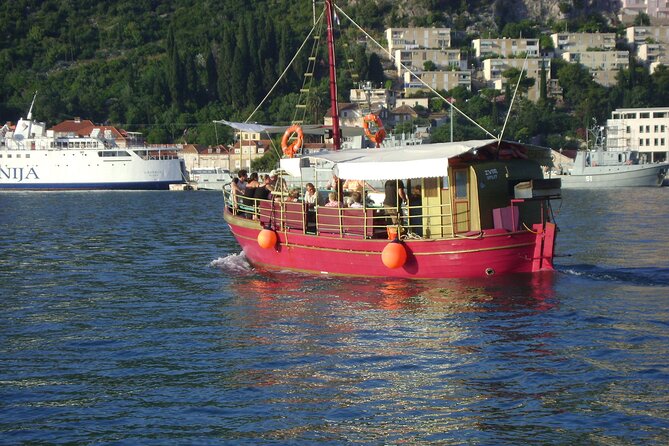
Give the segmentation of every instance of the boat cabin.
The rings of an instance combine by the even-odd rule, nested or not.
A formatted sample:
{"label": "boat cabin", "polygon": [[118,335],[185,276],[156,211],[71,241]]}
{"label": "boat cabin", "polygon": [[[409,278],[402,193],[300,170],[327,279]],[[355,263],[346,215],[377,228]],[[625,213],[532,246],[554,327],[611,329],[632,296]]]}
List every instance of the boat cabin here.
{"label": "boat cabin", "polygon": [[[508,143],[501,151],[493,139],[398,149],[325,151],[298,158],[281,159],[281,169],[284,174],[285,190],[275,191],[269,200],[261,200],[249,197],[234,197],[230,191],[225,192],[230,213],[261,223],[264,227],[291,232],[337,237],[382,238],[397,236],[419,240],[443,239],[519,231],[549,220],[548,199],[560,197],[560,180],[544,180],[541,164],[550,165],[549,150],[527,150],[525,146]],[[393,209],[385,204],[386,182],[394,182],[396,186],[404,186],[406,200]],[[344,189],[345,180],[359,180],[363,185],[360,203],[352,204],[352,192]],[[318,196],[315,206],[309,205],[305,197],[307,182],[316,185]],[[335,194],[336,205],[326,203],[329,192]],[[291,191],[297,191],[297,201],[289,197]],[[338,187],[332,184],[332,177],[338,178]]]}

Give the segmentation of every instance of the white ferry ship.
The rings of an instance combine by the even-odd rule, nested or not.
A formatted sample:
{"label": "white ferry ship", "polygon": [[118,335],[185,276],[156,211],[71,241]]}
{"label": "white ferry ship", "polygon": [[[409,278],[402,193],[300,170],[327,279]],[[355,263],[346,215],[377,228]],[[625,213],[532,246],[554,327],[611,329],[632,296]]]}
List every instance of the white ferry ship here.
{"label": "white ferry ship", "polygon": [[32,104],[26,119],[21,118],[13,129],[7,123],[0,131],[0,190],[56,190],[89,189],[156,190],[168,190],[170,184],[185,183],[185,165],[177,154],[177,147],[156,147],[144,145],[140,133],[121,132],[110,127],[90,125],[86,135],[76,132],[61,132],[46,128],[45,123],[32,120]]}

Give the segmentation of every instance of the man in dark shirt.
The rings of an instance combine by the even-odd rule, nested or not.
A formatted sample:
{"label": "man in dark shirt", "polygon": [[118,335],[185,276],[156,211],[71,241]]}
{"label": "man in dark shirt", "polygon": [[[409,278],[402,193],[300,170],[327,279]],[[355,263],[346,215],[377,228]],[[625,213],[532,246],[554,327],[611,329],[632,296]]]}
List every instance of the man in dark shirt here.
{"label": "man in dark shirt", "polygon": [[[383,203],[386,212],[391,218],[393,225],[397,225],[399,212],[400,212],[399,205],[407,199],[404,184],[402,180],[387,180],[384,185],[385,193],[385,197]],[[398,196],[402,200],[398,202]]]}

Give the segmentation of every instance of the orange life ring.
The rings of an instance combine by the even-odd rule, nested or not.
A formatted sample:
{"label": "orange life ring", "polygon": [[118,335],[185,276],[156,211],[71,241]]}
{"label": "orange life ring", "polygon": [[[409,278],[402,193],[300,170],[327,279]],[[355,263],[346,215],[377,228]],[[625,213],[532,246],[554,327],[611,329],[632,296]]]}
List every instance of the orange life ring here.
{"label": "orange life ring", "polygon": [[[298,125],[291,125],[285,132],[282,138],[281,145],[284,155],[285,155],[291,158],[298,152],[298,149],[302,148],[304,139],[304,134],[302,128]],[[289,144],[288,141],[295,132],[297,134],[297,138],[293,142]]]}
{"label": "orange life ring", "polygon": [[[366,136],[379,147],[386,135],[386,132],[380,117],[372,113],[370,113],[363,118],[363,126]],[[377,127],[377,132],[372,134],[369,128],[369,123],[374,122]]]}

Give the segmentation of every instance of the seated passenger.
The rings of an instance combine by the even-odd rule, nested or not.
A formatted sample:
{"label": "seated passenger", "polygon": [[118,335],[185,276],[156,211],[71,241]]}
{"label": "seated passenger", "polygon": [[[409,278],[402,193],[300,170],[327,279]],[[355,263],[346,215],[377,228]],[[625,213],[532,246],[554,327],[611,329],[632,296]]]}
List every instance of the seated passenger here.
{"label": "seated passenger", "polygon": [[363,208],[362,200],[362,196],[360,192],[354,191],[351,195],[351,202],[349,206],[351,208]]}
{"label": "seated passenger", "polygon": [[341,207],[341,204],[337,199],[336,193],[332,192],[331,191],[328,195],[328,199],[329,199],[328,203],[325,204],[326,207]]}
{"label": "seated passenger", "polygon": [[314,207],[317,203],[318,194],[317,194],[315,186],[311,183],[307,183],[306,186],[306,190],[304,196],[304,202],[307,203],[307,204],[310,209]]}
{"label": "seated passenger", "polygon": [[299,189],[295,188],[289,192],[289,193],[285,201],[290,202],[298,202],[299,200],[300,193]]}
{"label": "seated passenger", "polygon": [[270,178],[269,175],[265,175],[263,179],[263,183],[255,189],[253,198],[257,199],[268,200],[271,192],[268,186],[270,182]]}

